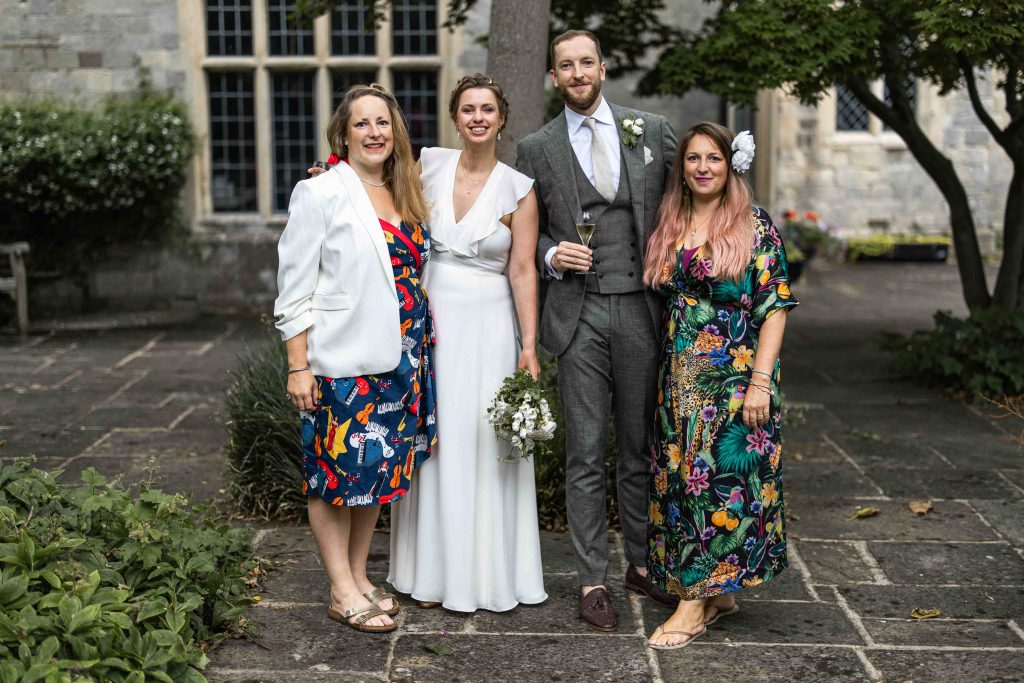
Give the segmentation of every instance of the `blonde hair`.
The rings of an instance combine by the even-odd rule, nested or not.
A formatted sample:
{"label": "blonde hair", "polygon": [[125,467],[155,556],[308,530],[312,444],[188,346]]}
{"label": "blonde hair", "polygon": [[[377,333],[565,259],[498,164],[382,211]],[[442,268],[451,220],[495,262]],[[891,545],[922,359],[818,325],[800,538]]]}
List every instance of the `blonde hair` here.
{"label": "blonde hair", "polygon": [[422,183],[415,167],[409,133],[404,116],[394,95],[381,85],[375,83],[368,85],[355,85],[349,88],[334,113],[327,127],[326,136],[332,152],[342,159],[347,158],[347,147],[344,140],[351,116],[353,103],[359,98],[367,96],[377,97],[384,101],[389,111],[393,137],[393,151],[384,164],[383,178],[396,209],[405,223],[416,224],[425,222],[429,214],[423,194]]}
{"label": "blonde hair", "polygon": [[707,255],[712,263],[713,272],[717,277],[737,281],[742,277],[750,261],[755,233],[752,216],[753,208],[753,195],[745,179],[732,168],[731,161],[734,133],[724,126],[709,122],[700,122],[689,129],[678,144],[673,167],[658,214],[655,231],[649,239],[644,264],[643,283],[657,290],[664,282],[663,270],[674,267],[679,245],[693,220],[693,206],[692,195],[685,184],[684,159],[688,145],[698,135],[704,135],[712,142],[727,161],[728,171],[725,186],[714,209],[708,226]]}

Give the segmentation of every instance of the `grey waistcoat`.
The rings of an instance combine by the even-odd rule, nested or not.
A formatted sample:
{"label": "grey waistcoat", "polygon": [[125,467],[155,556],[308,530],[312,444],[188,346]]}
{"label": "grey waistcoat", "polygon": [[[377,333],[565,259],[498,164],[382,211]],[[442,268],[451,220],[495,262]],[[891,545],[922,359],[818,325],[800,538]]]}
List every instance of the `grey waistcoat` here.
{"label": "grey waistcoat", "polygon": [[582,210],[588,211],[595,218],[596,226],[590,245],[594,253],[594,269],[598,274],[586,276],[586,291],[607,294],[623,294],[643,290],[642,273],[642,263],[638,246],[628,179],[626,173],[626,164],[622,160],[618,192],[610,204],[600,195],[588,179],[573,153],[576,181]]}

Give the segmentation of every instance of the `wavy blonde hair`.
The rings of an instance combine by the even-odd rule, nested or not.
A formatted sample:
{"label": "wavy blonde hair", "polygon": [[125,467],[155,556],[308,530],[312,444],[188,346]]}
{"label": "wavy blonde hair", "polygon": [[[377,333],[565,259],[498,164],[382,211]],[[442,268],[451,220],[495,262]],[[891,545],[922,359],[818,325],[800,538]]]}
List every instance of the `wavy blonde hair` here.
{"label": "wavy blonde hair", "polygon": [[344,140],[351,116],[353,103],[359,98],[367,96],[377,97],[385,102],[390,115],[393,138],[393,151],[384,164],[383,178],[396,209],[405,223],[416,224],[426,222],[429,212],[423,194],[422,184],[415,166],[410,138],[404,116],[394,95],[383,86],[375,83],[367,85],[355,85],[349,88],[334,113],[327,127],[326,136],[332,152],[342,159],[346,158],[348,150]]}
{"label": "wavy blonde hair", "polygon": [[665,281],[663,271],[674,266],[679,246],[693,221],[693,196],[686,186],[684,173],[685,155],[690,142],[698,135],[706,136],[728,162],[728,176],[708,226],[707,249],[715,276],[736,281],[742,277],[750,261],[755,233],[752,216],[753,208],[753,195],[745,179],[731,167],[733,132],[726,127],[710,122],[700,122],[689,129],[678,144],[673,167],[659,211],[655,230],[649,239],[644,264],[643,283],[657,290]]}

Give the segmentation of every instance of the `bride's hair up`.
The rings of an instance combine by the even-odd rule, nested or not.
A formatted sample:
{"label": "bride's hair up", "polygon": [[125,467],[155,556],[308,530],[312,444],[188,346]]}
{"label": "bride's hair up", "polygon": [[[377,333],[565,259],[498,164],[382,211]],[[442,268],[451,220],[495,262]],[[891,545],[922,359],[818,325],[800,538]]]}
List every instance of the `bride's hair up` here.
{"label": "bride's hair up", "polygon": [[744,177],[733,168],[731,162],[734,132],[716,123],[700,122],[689,129],[678,144],[672,170],[658,214],[655,230],[649,239],[644,264],[643,283],[657,290],[664,282],[663,271],[674,266],[678,249],[693,218],[692,194],[685,185],[685,154],[690,143],[697,135],[704,135],[714,144],[726,161],[728,172],[726,183],[715,207],[708,227],[707,256],[711,261],[714,275],[719,278],[739,281],[750,261],[755,233],[752,219],[753,195]]}
{"label": "bride's hair up", "polygon": [[489,90],[493,93],[497,102],[498,109],[503,121],[499,132],[503,130],[508,121],[510,105],[501,87],[489,77],[480,73],[463,76],[451,93],[449,101],[449,112],[451,119],[455,120],[462,94],[467,90],[480,88]]}

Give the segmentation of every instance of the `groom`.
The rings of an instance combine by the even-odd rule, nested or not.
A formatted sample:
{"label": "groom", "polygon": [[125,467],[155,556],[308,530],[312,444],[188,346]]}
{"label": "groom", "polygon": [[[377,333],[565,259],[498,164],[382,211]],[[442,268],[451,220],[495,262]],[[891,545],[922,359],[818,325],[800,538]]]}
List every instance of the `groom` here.
{"label": "groom", "polygon": [[[539,268],[550,280],[542,315],[540,341],[557,359],[558,379],[567,432],[566,509],[581,582],[579,616],[596,630],[615,631],[619,622],[606,587],[608,545],[604,459],[610,410],[614,408],[617,455],[616,473],[619,504],[627,561],[626,587],[672,607],[677,601],[659,590],[646,575],[649,457],[645,438],[653,418],[662,304],[655,293],[645,290],[642,280],[644,255],[674,156],[677,139],[664,117],[609,104],[600,93],[606,70],[598,40],[590,31],[570,30],[552,40],[550,77],[566,105],[561,114],[519,144],[517,168],[534,179],[540,207]],[[589,248],[582,245],[574,227],[579,212],[588,211],[597,225]],[[639,131],[626,131],[622,120],[638,120]]]}

